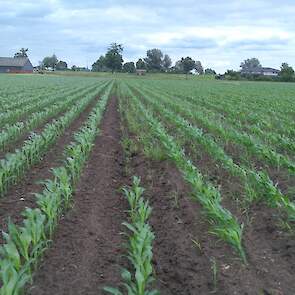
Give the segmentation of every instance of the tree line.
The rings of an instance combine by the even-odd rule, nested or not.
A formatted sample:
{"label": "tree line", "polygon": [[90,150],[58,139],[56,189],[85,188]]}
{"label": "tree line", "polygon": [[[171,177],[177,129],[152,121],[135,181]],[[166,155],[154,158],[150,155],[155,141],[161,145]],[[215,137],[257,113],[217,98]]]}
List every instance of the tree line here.
{"label": "tree line", "polygon": [[[250,58],[243,61],[240,65],[241,71],[228,70],[222,75],[217,75],[213,69],[208,68],[204,70],[200,61],[193,60],[191,57],[183,57],[172,66],[172,61],[168,54],[164,54],[161,50],[156,48],[147,50],[146,57],[140,58],[135,62],[128,62],[124,63],[123,56],[123,48],[122,44],[112,43],[107,49],[106,55],[102,55],[92,64],[92,72],[119,72],[134,73],[138,70],[145,70],[149,72],[157,72],[176,73],[187,74],[193,70],[200,75],[205,74],[215,75],[217,79],[240,80],[251,80],[276,81],[295,82],[295,70],[287,63],[282,63],[278,76],[270,76],[262,75],[261,72],[263,68],[258,58]],[[84,67],[80,67],[73,65],[69,70],[66,61],[59,60],[55,54],[51,56],[44,57],[42,61],[38,63],[40,69],[64,70],[81,71],[87,71],[88,69]],[[22,48],[17,52],[15,54],[13,58],[28,57],[28,48]]]}
{"label": "tree line", "polygon": [[164,54],[160,49],[155,48],[147,50],[146,57],[140,58],[135,62],[131,61],[124,63],[123,56],[123,48],[122,44],[112,43],[108,48],[106,54],[99,57],[92,65],[92,71],[95,72],[121,72],[134,73],[138,70],[145,70],[149,72],[183,73],[187,75],[190,71],[195,70],[199,74],[216,74],[214,70],[210,69],[206,69],[205,72],[200,61],[196,61],[189,57],[183,57],[172,66],[172,61],[168,54]]}
{"label": "tree line", "polygon": [[[213,75],[217,74],[214,70],[209,68],[204,70],[200,61],[196,61],[189,57],[183,57],[172,66],[172,60],[168,54],[164,54],[161,50],[156,48],[147,50],[146,57],[140,58],[135,62],[124,62],[123,57],[123,44],[111,43],[105,55],[101,55],[92,65],[92,72],[119,72],[134,73],[138,70],[145,70],[149,72],[161,72],[172,73],[187,74],[193,70],[200,75],[205,73]],[[68,63],[62,60],[58,60],[57,56],[54,53],[53,55],[44,57],[39,63],[38,69],[43,70],[61,70],[84,71],[88,70],[87,68],[74,65],[69,69],[67,64]],[[27,57],[28,48],[21,48],[14,56],[15,58],[20,57]]]}

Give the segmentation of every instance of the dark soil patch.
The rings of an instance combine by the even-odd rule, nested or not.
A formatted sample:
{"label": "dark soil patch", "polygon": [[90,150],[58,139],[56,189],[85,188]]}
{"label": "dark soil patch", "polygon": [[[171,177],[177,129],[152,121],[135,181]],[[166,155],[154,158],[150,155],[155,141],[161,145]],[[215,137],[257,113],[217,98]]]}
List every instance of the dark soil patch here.
{"label": "dark soil patch", "polygon": [[34,208],[36,205],[36,199],[33,193],[42,190],[42,185],[38,181],[44,180],[52,177],[51,168],[58,167],[61,165],[64,158],[63,153],[65,146],[69,144],[73,138],[73,134],[79,129],[88,116],[91,110],[98,100],[96,97],[89,104],[86,108],[72,123],[58,139],[55,145],[49,149],[40,162],[32,167],[25,175],[21,182],[11,187],[8,192],[0,201],[0,228],[5,231],[7,227],[7,220],[9,216],[13,222],[20,223],[23,219],[21,212],[27,207]]}
{"label": "dark soil patch", "polygon": [[[292,239],[278,229],[273,218],[274,211],[267,208],[262,204],[250,208],[248,215],[241,211],[241,204],[233,200],[244,199],[244,187],[240,180],[230,175],[222,166],[217,164],[199,145],[192,146],[185,138],[180,137],[180,141],[186,143],[186,150],[198,168],[207,179],[219,188],[223,197],[222,205],[230,210],[241,222],[245,222],[244,246],[247,254],[249,264],[244,266],[230,247],[222,242],[218,243],[209,233],[208,223],[202,219],[200,207],[188,199],[189,191],[183,183],[181,175],[170,165],[165,162],[158,162],[150,161],[141,155],[136,155],[133,161],[134,173],[141,176],[153,209],[151,222],[156,235],[154,250],[158,287],[162,294],[209,294],[213,289],[213,277],[211,267],[212,259],[216,259],[218,281],[216,294],[291,294],[295,287],[290,281],[294,275],[294,245]],[[179,199],[179,209],[174,208],[173,201],[175,193]],[[198,240],[201,246],[201,251],[193,244],[192,239]],[[168,129],[175,134],[172,127],[168,125]]]}
{"label": "dark soil patch", "polygon": [[295,274],[295,243],[294,236],[289,235],[286,231],[280,229],[276,223],[273,216],[277,214],[277,210],[268,208],[262,203],[252,205],[249,214],[251,218],[250,223],[246,226],[244,234],[244,243],[247,253],[249,264],[254,272],[256,272],[258,277],[263,279],[265,287],[264,289],[270,292],[266,294],[285,294],[290,295],[294,294],[295,286],[294,278]]}
{"label": "dark soil patch", "polygon": [[[245,224],[243,243],[249,261],[248,270],[254,278],[255,276],[262,281],[262,290],[276,290],[284,294],[292,294],[291,290],[294,290],[295,284],[291,287],[289,282],[295,274],[295,244],[292,237],[285,231],[281,230],[278,224],[278,210],[268,208],[265,203],[253,204],[246,210],[242,210],[243,206],[242,202],[246,195],[243,185],[239,179],[231,175],[227,170],[220,166],[207,154],[203,151],[201,147],[196,147],[197,153],[200,153],[199,157],[193,156],[193,150],[189,151],[195,164],[211,183],[218,187],[221,193],[223,207],[228,209],[241,222]],[[281,294],[272,292],[269,294]]]}
{"label": "dark soil patch", "polygon": [[27,290],[27,294],[35,295],[60,295],[79,294],[84,295],[103,294],[102,287],[107,286],[117,286],[121,280],[120,275],[120,269],[123,251],[122,246],[123,237],[119,234],[124,230],[121,224],[126,218],[124,211],[127,209],[127,204],[118,190],[127,180],[122,174],[123,157],[120,142],[120,121],[117,109],[117,101],[114,96],[109,103],[101,125],[101,133],[97,138],[87,165],[78,184],[74,198],[74,208],[61,220],[53,239],[53,244],[46,253],[43,262],[34,277],[34,285]]}
{"label": "dark soil patch", "polygon": [[[145,197],[148,198],[153,209],[150,221],[156,237],[154,243],[154,264],[156,275],[156,288],[160,291],[162,295],[170,295],[208,294],[213,290],[212,281],[212,273],[210,269],[210,258],[203,253],[203,242],[208,243],[206,232],[208,230],[201,217],[200,209],[188,199],[189,190],[182,180],[182,178],[178,171],[167,162],[159,162],[151,161],[140,154],[134,155],[130,164],[133,174],[141,177],[142,185],[146,190]],[[193,242],[195,239],[201,246],[201,251]]]}
{"label": "dark soil patch", "polygon": [[[257,205],[251,213],[252,221],[246,228],[244,236],[244,244],[248,259],[248,265],[244,265],[233,252],[232,248],[223,242],[218,242],[209,232],[208,223],[202,215],[200,206],[189,198],[189,188],[185,185],[179,172],[170,164],[166,161],[160,162],[151,161],[139,154],[134,154],[131,162],[133,174],[139,175],[142,180],[142,185],[147,189],[145,195],[149,198],[152,208],[151,224],[156,236],[154,244],[154,263],[156,274],[157,287],[163,295],[174,294],[211,294],[214,288],[213,283],[212,261],[215,259],[217,267],[217,290],[215,294],[233,294],[254,295],[265,294],[277,295],[281,294],[292,295],[295,287],[292,278],[294,274],[295,245],[292,238],[276,229],[271,217],[272,212],[262,205]],[[199,243],[200,249],[195,245],[192,239]],[[178,206],[175,205],[176,196],[178,200]]]}
{"label": "dark soil patch", "polygon": [[[215,141],[224,148],[225,152],[230,155],[236,164],[242,164],[251,167],[257,171],[262,170],[266,170],[274,183],[278,185],[278,186],[284,194],[290,195],[295,200],[294,194],[295,190],[295,178],[287,169],[279,167],[279,168],[267,162],[267,160],[261,159],[257,156],[250,153],[244,145],[235,142],[231,140],[225,142],[224,138],[221,138],[219,132],[210,130],[204,126],[202,122],[196,118],[195,120],[189,120],[197,125],[197,127],[201,128],[205,134],[209,134],[214,137]],[[225,130],[227,126],[225,123]],[[292,160],[292,157],[289,158]]]}
{"label": "dark soil patch", "polygon": [[46,124],[50,124],[54,121],[53,120],[57,119],[62,116],[66,113],[66,111],[60,112],[59,111],[54,115],[52,116],[47,119],[37,127],[36,128],[32,128],[31,130],[26,132],[19,137],[16,141],[11,141],[4,149],[0,150],[0,159],[6,157],[4,156],[8,153],[15,153],[13,152],[17,149],[19,149],[23,146],[24,142],[25,141],[29,139],[32,133],[40,134],[46,125]]}
{"label": "dark soil patch", "polygon": [[[37,134],[41,133],[46,125],[46,124],[50,124],[55,120],[64,115],[68,110],[63,110],[59,109],[61,110],[57,110],[55,114],[51,116],[44,120],[41,124],[34,128],[32,128],[28,131],[24,132],[19,138],[14,141],[13,140],[2,149],[0,149],[0,159],[6,157],[4,156],[8,153],[13,153],[16,149],[20,149],[24,143],[25,140],[29,139],[32,133],[36,133]],[[46,108],[49,107],[49,104],[45,106],[36,111],[37,112],[42,111]],[[76,103],[80,99],[75,99],[70,106],[70,107]],[[27,121],[28,114],[27,117],[22,120],[18,120],[18,122],[23,122]],[[53,103],[59,100],[60,100],[61,97],[59,96]],[[71,92],[71,95],[73,95],[73,91]]]}
{"label": "dark soil patch", "polygon": [[295,176],[291,173],[285,168],[280,167],[276,167],[257,157],[248,153],[246,148],[236,144],[232,143],[227,143],[224,148],[227,154],[230,155],[237,164],[247,166],[256,171],[266,171],[270,178],[273,182],[279,188],[283,194],[287,195],[293,200],[295,200]]}

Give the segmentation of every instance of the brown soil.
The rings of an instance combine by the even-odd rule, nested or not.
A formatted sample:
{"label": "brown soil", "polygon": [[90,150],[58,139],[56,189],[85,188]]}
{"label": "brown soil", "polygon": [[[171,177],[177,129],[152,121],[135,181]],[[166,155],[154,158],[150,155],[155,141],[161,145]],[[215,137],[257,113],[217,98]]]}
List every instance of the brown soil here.
{"label": "brown soil", "polygon": [[5,155],[8,153],[15,153],[13,152],[17,149],[20,149],[23,145],[25,140],[28,140],[30,137],[32,133],[40,134],[46,125],[51,123],[56,119],[63,116],[66,112],[67,111],[59,112],[59,111],[54,115],[52,116],[47,119],[37,127],[36,128],[32,128],[31,130],[26,132],[19,137],[16,141],[11,141],[4,149],[0,150],[0,159],[5,158]]}
{"label": "brown soil", "polygon": [[63,158],[63,153],[65,146],[69,144],[73,138],[73,134],[78,130],[86,119],[98,99],[94,98],[86,108],[71,124],[66,130],[58,139],[55,145],[49,149],[40,162],[33,166],[25,175],[21,182],[11,187],[8,192],[0,201],[0,228],[5,231],[7,227],[7,220],[9,216],[12,221],[18,223],[22,221],[21,212],[27,207],[32,208],[36,206],[36,199],[32,192],[38,192],[42,190],[42,185],[38,181],[44,180],[52,177],[51,168],[58,167],[62,164]]}
{"label": "brown soil", "polygon": [[[210,257],[203,254],[203,242],[207,243],[208,241],[206,233],[208,229],[201,216],[200,208],[189,200],[189,190],[182,180],[182,178],[178,171],[171,165],[167,161],[161,162],[150,161],[141,154],[135,154],[132,159],[131,164],[132,173],[141,177],[141,185],[146,189],[145,196],[150,202],[150,204],[153,209],[150,221],[156,237],[153,246],[154,254],[153,258],[156,276],[156,287],[162,295],[171,295],[208,294],[213,290],[212,279],[212,273],[210,269]],[[193,242],[195,239],[201,246],[201,251]],[[209,247],[215,247],[212,243]]]}
{"label": "brown soil", "polygon": [[266,171],[270,178],[273,182],[279,188],[283,194],[288,195],[291,199],[295,200],[294,194],[295,188],[295,176],[291,173],[285,168],[280,167],[276,167],[262,160],[255,156],[249,154],[246,148],[236,144],[232,143],[227,143],[224,148],[227,154],[229,154],[237,164],[241,164],[245,166],[248,166],[254,170],[259,171]]}
{"label": "brown soil", "polygon": [[[208,257],[216,257],[222,272],[221,278],[224,274],[223,283],[222,279],[217,293],[222,295],[221,290],[226,290],[225,294],[293,294],[292,290],[295,290],[295,284],[291,283],[295,273],[294,269],[295,255],[293,238],[281,230],[276,223],[278,219],[274,218],[275,211],[268,208],[263,204],[254,205],[246,212],[241,212],[239,203],[234,201],[235,198],[242,200],[245,193],[242,185],[239,180],[232,176],[224,169],[220,166],[200,147],[188,148],[186,152],[190,152],[195,164],[205,177],[216,186],[220,188],[221,193],[223,197],[222,203],[224,207],[229,209],[241,222],[245,222],[244,245],[248,259],[249,264],[244,266],[236,259],[231,250],[225,247],[225,245],[219,244],[220,248],[214,249]],[[241,155],[235,149],[235,156],[240,159]],[[200,294],[207,294],[203,289]],[[179,138],[185,143],[187,141],[183,138]],[[170,178],[165,176],[166,182]],[[159,180],[163,173],[158,175]],[[204,234],[209,230],[200,232]],[[207,251],[205,244],[204,253]],[[182,286],[178,292],[185,287]],[[173,136],[176,131],[172,131]],[[177,269],[182,268],[177,265]],[[188,147],[190,143],[186,143]],[[160,182],[157,186],[161,186]]]}
{"label": "brown soil", "polygon": [[[14,141],[12,140],[4,149],[0,149],[0,159],[6,157],[4,156],[8,153],[13,153],[16,149],[20,149],[22,146],[25,140],[29,139],[31,135],[31,133],[35,133],[37,134],[41,133],[45,126],[48,124],[52,123],[52,121],[57,119],[65,114],[67,111],[61,110],[63,111],[57,110],[57,112],[53,115],[47,118],[46,120],[36,127],[28,131],[21,135],[18,139]],[[39,110],[37,111],[43,110],[49,106],[50,105],[45,105],[47,106],[43,107]],[[76,99],[76,100],[72,102],[72,105],[76,103],[78,99]],[[21,122],[22,120],[18,120],[18,122]],[[26,121],[24,119],[23,122]]]}
{"label": "brown soil", "polygon": [[103,294],[102,287],[107,286],[117,286],[120,281],[120,269],[123,251],[122,246],[122,238],[120,234],[123,230],[121,223],[126,219],[125,212],[127,204],[118,190],[127,180],[122,173],[122,150],[120,144],[120,122],[117,107],[117,100],[113,97],[110,101],[101,125],[101,133],[97,138],[87,165],[78,184],[74,198],[74,208],[61,220],[53,239],[53,244],[46,253],[42,265],[34,277],[34,285],[28,289],[27,294],[35,295],[88,294]]}
{"label": "brown soil", "polygon": [[[58,91],[56,88],[54,91],[52,89],[50,93],[50,91],[44,95],[38,95],[39,98],[45,99],[51,95],[55,95],[59,92]],[[18,117],[16,121],[9,123],[11,124],[15,124],[16,122],[25,121],[28,115],[29,114],[25,114],[21,115],[19,118]],[[49,106],[49,103],[36,110],[37,111],[39,111]],[[0,131],[4,130],[5,128],[3,127],[7,124],[0,124]],[[19,106],[20,109],[23,106]],[[32,94],[27,94],[30,95]]]}
{"label": "brown soil", "polygon": [[[142,186],[146,188],[145,197],[149,199],[153,209],[150,221],[156,237],[154,244],[154,264],[156,279],[155,285],[162,295],[206,295],[210,294],[231,295],[293,295],[295,288],[294,278],[295,270],[295,246],[294,239],[279,231],[272,218],[273,211],[260,204],[251,208],[252,222],[247,226],[244,237],[244,243],[248,259],[248,265],[243,265],[230,246],[223,242],[218,242],[214,236],[208,233],[210,228],[198,204],[190,199],[190,192],[181,175],[173,165],[167,161],[156,162],[148,159],[142,154],[133,152],[128,165],[132,175],[141,176]],[[128,206],[117,189],[131,180],[123,176],[123,157],[120,142],[120,122],[116,98],[111,98],[101,126],[102,133],[97,138],[87,165],[79,182],[74,198],[74,208],[61,220],[53,239],[53,243],[46,253],[42,264],[34,277],[34,284],[26,292],[31,295],[92,294],[105,294],[101,289],[105,286],[118,286],[120,280],[120,267],[127,261],[121,257],[124,253],[121,222],[127,218],[124,212]],[[221,175],[222,170],[213,167],[213,160],[203,158],[198,164],[204,169],[213,169],[216,183],[228,175]],[[212,264],[215,259],[217,270],[217,288],[214,293]]]}
{"label": "brown soil", "polygon": [[[250,166],[257,170],[266,170],[274,183],[278,185],[278,186],[284,194],[290,195],[295,200],[294,194],[295,188],[295,177],[287,169],[283,168],[278,168],[274,165],[267,163],[267,161],[260,160],[258,156],[253,155],[247,151],[247,148],[241,144],[235,143],[231,140],[228,142],[224,142],[224,138],[220,138],[219,132],[212,132],[203,126],[201,121],[195,120],[193,122],[203,129],[204,133],[211,134],[215,139],[224,149],[227,154],[231,156],[235,163],[242,164],[246,166]],[[288,155],[288,153],[283,152],[282,155]],[[218,111],[221,115],[224,112]],[[274,149],[279,152],[278,148]],[[186,100],[187,99],[191,100],[187,96]],[[226,113],[223,114],[226,116]],[[292,157],[289,158],[292,159]]]}
{"label": "brown soil", "polygon": [[[295,244],[292,237],[278,226],[277,210],[268,208],[262,203],[257,204],[253,203],[248,209],[242,210],[243,206],[242,202],[246,195],[242,184],[239,179],[230,175],[228,171],[214,161],[200,146],[196,145],[195,149],[199,155],[194,155],[193,150],[188,150],[191,154],[190,158],[193,159],[196,166],[209,181],[219,188],[222,198],[222,206],[230,211],[239,221],[245,225],[243,242],[249,263],[247,271],[249,275],[261,281],[261,290],[276,290],[284,293],[281,294],[290,294],[295,285],[289,288],[290,282],[295,274],[294,264],[295,266]],[[237,265],[237,271],[241,271]]]}
{"label": "brown soil", "polygon": [[[213,281],[212,262],[215,258],[217,269],[217,289],[216,294],[233,294],[256,295],[265,294],[277,295],[281,294],[292,295],[295,285],[292,279],[295,273],[295,244],[292,237],[288,237],[285,233],[278,231],[271,217],[272,211],[262,205],[257,205],[251,212],[252,222],[246,227],[244,237],[244,246],[247,253],[248,265],[244,265],[233,252],[232,248],[223,242],[218,242],[213,236],[208,233],[210,229],[206,220],[202,215],[200,206],[189,198],[189,190],[184,183],[181,175],[172,165],[165,161],[161,162],[149,161],[143,155],[135,154],[132,161],[133,173],[141,177],[143,186],[147,188],[146,195],[149,199],[153,209],[151,221],[156,237],[154,244],[154,262],[156,274],[157,288],[164,294],[210,294],[214,289]],[[196,240],[200,244],[200,249],[191,241]],[[178,206],[174,205],[176,196],[178,200]]]}

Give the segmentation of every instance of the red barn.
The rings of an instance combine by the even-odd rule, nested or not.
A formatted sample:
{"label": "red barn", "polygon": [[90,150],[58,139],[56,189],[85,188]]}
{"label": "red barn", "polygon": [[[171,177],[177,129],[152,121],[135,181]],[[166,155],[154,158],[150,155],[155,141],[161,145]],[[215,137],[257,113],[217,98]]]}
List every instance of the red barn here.
{"label": "red barn", "polygon": [[28,57],[17,57],[13,58],[7,57],[0,57],[0,73],[33,73],[33,67]]}

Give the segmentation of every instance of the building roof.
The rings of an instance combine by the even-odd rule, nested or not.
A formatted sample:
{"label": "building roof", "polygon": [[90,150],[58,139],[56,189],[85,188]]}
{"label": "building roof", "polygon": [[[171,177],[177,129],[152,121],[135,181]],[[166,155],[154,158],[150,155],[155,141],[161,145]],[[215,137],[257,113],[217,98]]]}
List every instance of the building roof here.
{"label": "building roof", "polygon": [[242,69],[241,72],[242,73],[248,73],[255,74],[255,73],[259,74],[267,72],[271,72],[278,73],[281,71],[273,68],[267,67],[261,67],[262,68],[245,69],[247,70]]}
{"label": "building roof", "polygon": [[26,64],[29,59],[26,57],[10,58],[12,57],[0,57],[0,66],[15,67],[22,67]]}
{"label": "building roof", "polygon": [[268,67],[264,67],[262,68],[263,72],[268,72],[269,71],[278,73],[281,71],[273,68]]}

